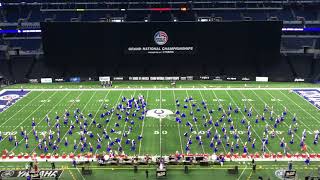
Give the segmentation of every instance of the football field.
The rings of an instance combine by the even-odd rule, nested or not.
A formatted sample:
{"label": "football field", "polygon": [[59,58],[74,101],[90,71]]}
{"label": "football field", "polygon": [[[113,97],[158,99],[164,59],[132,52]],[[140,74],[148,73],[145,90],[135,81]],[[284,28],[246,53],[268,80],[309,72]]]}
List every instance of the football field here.
{"label": "football field", "polygon": [[[2,137],[0,144],[0,151],[6,150],[10,153],[64,154],[74,153],[75,154],[91,152],[96,155],[107,151],[122,154],[119,152],[129,155],[171,155],[177,152],[184,154],[188,152],[192,154],[213,154],[216,150],[216,154],[228,154],[233,146],[235,153],[243,154],[246,145],[248,153],[262,153],[262,143],[268,133],[268,143],[265,149],[265,153],[302,153],[300,145],[304,130],[306,134],[305,143],[307,147],[307,153],[320,153],[318,145],[314,144],[314,137],[320,126],[320,113],[318,108],[307,101],[298,94],[287,89],[280,90],[276,89],[233,88],[217,89],[193,88],[168,89],[164,88],[145,89],[141,88],[133,89],[126,89],[42,89],[26,90],[19,100],[11,106],[0,113],[0,129]],[[128,100],[133,98],[137,99],[143,96],[146,103],[145,108],[127,108]],[[294,131],[293,117],[296,113],[297,131]],[[58,121],[60,125],[60,142],[58,138],[58,130],[55,125]],[[251,137],[251,141],[248,141],[248,127],[250,121]],[[42,143],[42,148],[38,148],[39,140],[46,139],[46,144]],[[276,118],[283,116],[284,120],[279,122],[275,128]],[[87,146],[83,147],[83,142],[80,141],[81,136],[86,138]],[[283,148],[279,145],[283,138],[287,146]],[[101,148],[97,148],[99,135],[101,139]],[[20,89],[9,93],[20,94]],[[292,130],[292,135],[287,134],[290,126]],[[86,134],[82,134],[82,128],[86,128]],[[67,111],[71,115],[66,118],[64,117]],[[78,108],[78,117],[73,116]],[[251,147],[255,138],[255,148]],[[252,117],[247,115],[251,109]],[[70,125],[74,126],[70,134]],[[294,143],[289,143],[293,137]],[[215,144],[221,139],[221,144]],[[43,146],[49,146],[46,151]],[[9,137],[14,138],[10,143]],[[233,122],[233,129],[229,128]],[[32,124],[34,118],[34,131]],[[240,148],[235,148],[237,143]],[[48,114],[49,120],[45,119]],[[221,118],[225,112],[225,117]],[[269,120],[272,115],[273,120]],[[224,134],[223,126],[226,130]],[[48,135],[52,135],[51,140]],[[188,143],[191,139],[192,144]],[[265,131],[267,124],[267,133]],[[271,137],[273,132],[275,136]]]}

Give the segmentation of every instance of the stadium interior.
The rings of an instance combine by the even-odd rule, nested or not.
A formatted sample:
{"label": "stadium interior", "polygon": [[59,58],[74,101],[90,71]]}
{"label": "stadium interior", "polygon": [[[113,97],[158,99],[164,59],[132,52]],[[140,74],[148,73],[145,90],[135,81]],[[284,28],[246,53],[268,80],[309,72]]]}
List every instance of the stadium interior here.
{"label": "stadium interior", "polygon": [[237,179],[320,179],[320,151],[318,144],[320,127],[320,0],[98,0],[0,0],[0,152],[0,178],[55,179],[114,179],[118,180],[145,179],[154,179],[162,178],[182,180],[207,179],[213,178],[230,180]]}

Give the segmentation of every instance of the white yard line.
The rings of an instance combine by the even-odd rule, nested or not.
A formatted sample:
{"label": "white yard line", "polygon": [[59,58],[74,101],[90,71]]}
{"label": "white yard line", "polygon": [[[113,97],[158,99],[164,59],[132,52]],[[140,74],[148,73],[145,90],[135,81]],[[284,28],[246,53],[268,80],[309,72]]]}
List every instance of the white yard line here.
{"label": "white yard line", "polygon": [[28,107],[30,103],[31,103],[36,99],[42,95],[44,91],[40,93],[34,98],[25,105],[20,109],[18,109],[20,110],[16,112],[9,118],[3,123],[0,125],[0,128],[7,122],[10,120],[16,115],[23,110],[23,109]]}
{"label": "white yard line", "polygon": [[79,168],[76,168],[83,180],[85,180],[85,179],[81,172],[80,172]]}
{"label": "white yard line", "polygon": [[[115,108],[115,111],[117,109],[117,105],[119,104],[123,91],[122,90],[116,102],[115,101],[115,105],[112,107]],[[112,118],[115,113],[113,112],[111,115],[109,120],[111,121],[106,125],[105,130],[106,128],[106,132],[109,125],[110,123],[111,125],[111,122]],[[99,149],[96,149],[95,154],[97,154],[98,150]]]}
{"label": "white yard line", "polygon": [[[81,108],[81,112],[85,112],[84,111],[89,103],[97,92],[96,90],[90,98],[88,102],[87,100],[87,102],[83,108],[82,110]],[[65,138],[65,137],[68,133],[68,129],[67,128],[66,132],[61,139],[59,143],[58,141],[57,147],[58,145],[58,148],[61,143]],[[71,104],[67,109],[71,108],[75,103],[75,101],[71,103]],[[75,98],[77,99],[82,95],[83,91]],[[53,149],[52,153],[56,152],[54,150]],[[52,129],[54,126],[51,127],[51,128]]]}
{"label": "white yard line", "polygon": [[[255,91],[251,91],[254,92],[255,96],[257,96],[260,100],[261,101],[265,104],[267,104],[266,102],[257,95]],[[303,139],[297,134],[298,133],[293,132],[292,133],[296,135],[296,138],[297,136],[300,141]],[[275,98],[275,97],[271,95],[268,91],[265,90],[265,93],[266,91],[269,95],[270,96],[273,98]],[[304,124],[304,126],[310,130],[310,128],[309,128],[302,122],[304,121],[299,121],[303,124]],[[284,121],[282,122],[289,128],[288,124]],[[311,151],[315,152],[309,145],[308,147]],[[278,102],[276,103],[280,103],[283,107],[286,107],[281,104],[283,103]],[[274,111],[274,114],[277,115],[276,111]],[[288,112],[290,111],[288,110],[287,110]]]}
{"label": "white yard line", "polygon": [[[310,104],[312,104],[312,105],[316,110],[320,111],[320,109],[313,104],[311,103],[301,95],[296,92],[294,92],[295,94]],[[320,92],[320,89],[318,89],[319,90]]]}
{"label": "white yard line", "polygon": [[[227,90],[226,92],[230,99],[233,103],[234,104],[238,107],[239,107],[237,103],[236,103],[228,92]],[[251,128],[260,140],[261,142],[262,143],[263,143],[262,139],[255,130],[254,128]],[[243,116],[247,117],[246,116],[243,112],[244,111],[240,110],[240,112]],[[269,154],[271,152],[267,146],[266,147],[267,151],[269,151]]]}
{"label": "white yard line", "polygon": [[[194,122],[194,123],[196,127],[198,135],[199,133],[200,132],[198,127],[197,122]],[[188,101],[189,103],[189,105],[192,111],[193,111],[193,109],[192,105],[190,101]],[[203,144],[201,144],[202,150],[203,150],[203,154],[205,154],[205,152]],[[186,89],[187,98],[189,98],[190,97],[187,90]],[[194,118],[194,115],[193,116]]]}
{"label": "white yard line", "polygon": [[[317,121],[319,124],[320,122],[320,120],[315,117],[304,109],[294,101],[287,95],[284,93],[280,91],[279,92],[285,96],[286,96],[287,100],[288,99],[301,109],[311,117]],[[310,102],[309,102],[301,96],[299,94],[295,93],[294,94],[298,95],[298,96],[306,101],[310,104]],[[319,109],[315,106],[311,104],[314,108],[315,107],[319,112]]]}
{"label": "white yard line", "polygon": [[[182,142],[181,131],[180,133],[181,129],[180,131],[180,125],[181,127],[180,123],[177,123],[179,136],[180,143],[181,149],[181,153],[184,154],[184,152]],[[175,93],[173,90],[174,100],[175,103],[176,99]],[[175,105],[175,110],[177,111],[178,110],[176,104]]]}
{"label": "white yard line", "polygon": [[[217,100],[217,101],[222,108],[224,112],[224,107],[220,101],[220,100],[217,96],[215,92],[213,90],[210,92],[212,92]],[[244,147],[244,144],[241,137],[239,137],[241,143]],[[239,150],[240,152],[240,148],[239,146]],[[239,136],[240,136],[240,135],[239,134]],[[232,142],[233,142],[233,141],[232,140]]]}
{"label": "white yard line", "polygon": [[[174,90],[178,91],[195,90],[224,90],[222,91],[229,90],[262,90],[262,91],[266,89],[271,90],[298,90],[311,89],[315,89],[319,90],[319,88],[312,87],[308,88],[297,88],[299,87],[293,88],[288,87],[284,88],[270,88],[266,87],[250,88],[243,88],[227,87],[207,88],[201,87],[203,88],[112,88],[108,89],[96,88],[66,88],[62,89],[58,88],[42,89],[25,89],[23,90],[30,91],[131,91],[135,90],[139,91],[141,90],[160,91],[158,90],[166,91],[170,91]],[[11,90],[15,91],[18,89],[5,89],[7,90]]]}
{"label": "white yard line", "polygon": [[[205,100],[203,96],[201,91],[199,89],[200,96],[201,94],[202,101],[206,102],[205,101]],[[209,110],[207,107],[206,109],[209,116],[210,117],[211,117],[211,113],[210,115]],[[225,154],[227,154],[227,152],[223,144],[222,146],[224,150]],[[214,130],[218,130],[214,124],[213,127],[216,129]]]}
{"label": "white yard line", "polygon": [[[56,106],[61,103],[63,99],[64,100],[67,95],[71,93],[71,92],[67,93],[66,93],[63,98],[61,98],[59,102],[55,104],[53,108],[51,108],[51,111],[50,109],[49,113],[54,109],[55,109]],[[17,146],[16,146],[11,150],[9,151],[11,152],[16,149],[21,143],[24,139],[23,137],[19,142],[18,144],[20,144]],[[36,123],[39,124],[44,120],[45,116],[38,122]],[[38,107],[34,112],[36,111],[41,107],[42,107],[43,104],[46,104],[44,103]],[[28,135],[32,132],[32,128],[27,134]],[[25,120],[26,120],[30,117],[29,116],[33,114],[33,113],[29,115]],[[19,124],[16,128],[18,128],[23,122]],[[57,93],[55,92],[56,93],[52,93],[54,94],[50,96],[50,98],[55,94]]]}
{"label": "white yard line", "polygon": [[247,165],[243,170],[238,179],[236,180],[240,180],[243,174],[247,168]]}
{"label": "white yard line", "polygon": [[[124,127],[121,133],[120,144],[122,143],[123,135],[124,132],[125,134],[125,130],[128,122],[126,120],[124,126]],[[136,91],[134,91],[133,97],[135,97]],[[131,110],[134,108],[131,108],[130,111],[131,113]]]}
{"label": "white yard line", "polygon": [[[22,122],[15,126],[15,128],[11,130],[12,132],[16,130],[18,127],[19,129],[19,126],[25,122],[27,119],[28,121],[28,118],[32,115],[40,108],[46,103],[44,102],[33,111],[25,118],[24,119]],[[4,137],[2,141],[0,141],[0,145],[9,135],[9,134],[5,137]],[[51,98],[55,93],[56,95],[56,92],[52,94],[49,98]],[[12,118],[13,117],[15,116],[12,116],[12,117],[8,119],[8,120]],[[25,107],[27,107],[26,105]],[[20,112],[19,110],[18,112]],[[39,95],[38,96],[39,98]]]}
{"label": "white yard line", "polygon": [[[160,130],[159,132],[160,142],[160,155],[162,158],[162,128],[161,121],[162,123],[162,118],[161,117],[159,118],[160,128],[159,126]],[[161,89],[160,91],[160,110],[161,108],[162,100],[161,93]]]}
{"label": "white yard line", "polygon": [[[250,101],[246,101],[249,102],[250,105],[254,110],[260,117],[259,117],[260,119],[261,115],[252,104]],[[244,97],[246,99],[248,99],[240,90],[239,92],[243,98]],[[281,139],[278,134],[279,133],[275,133],[279,140],[281,140]],[[272,126],[268,126],[270,128],[272,129],[270,130],[274,130],[274,128]],[[269,125],[266,121],[267,120],[263,121],[266,125],[268,124]]]}
{"label": "white yard line", "polygon": [[[301,122],[304,126],[305,127],[310,131],[312,132],[312,130],[308,127],[307,126],[303,121],[298,121]],[[272,94],[267,91],[266,92],[273,98],[275,98]],[[283,107],[285,107],[280,101],[276,102],[281,105]],[[288,114],[290,112],[289,108],[288,110],[287,108]],[[300,108],[301,108],[301,107],[300,106]],[[285,124],[286,124],[286,123],[285,122]],[[289,126],[288,125],[288,127],[289,127]]]}
{"label": "white yard line", "polygon": [[[143,137],[145,123],[146,117],[146,113],[145,111],[144,118],[142,124],[141,136]],[[139,148],[138,155],[140,156],[141,151],[141,147],[143,138],[142,138],[139,143]],[[146,107],[148,111],[148,103],[149,91],[147,91],[147,94],[145,102],[147,103],[147,106]],[[143,110],[144,112],[144,109]]]}
{"label": "white yard line", "polygon": [[[102,101],[100,105],[93,118],[91,119],[95,119],[98,114],[99,111],[102,106],[103,106],[104,102],[105,101]],[[97,91],[95,91],[95,94],[91,96],[91,97],[87,103],[84,108],[84,110],[89,103],[90,101],[91,103],[92,98],[93,98]],[[92,120],[89,125],[87,127],[87,131],[89,131],[89,129],[91,126],[93,122]],[[108,96],[110,92],[109,90],[108,93],[104,96],[103,100],[106,99]],[[67,131],[61,140],[63,140],[64,138],[68,133],[68,131]],[[81,142],[80,140],[77,146],[79,147],[79,146]],[[75,149],[73,153],[77,152],[76,151]],[[63,141],[59,141],[61,142]]]}
{"label": "white yard line", "polygon": [[7,89],[4,89],[0,91],[0,95],[1,94],[7,91]]}

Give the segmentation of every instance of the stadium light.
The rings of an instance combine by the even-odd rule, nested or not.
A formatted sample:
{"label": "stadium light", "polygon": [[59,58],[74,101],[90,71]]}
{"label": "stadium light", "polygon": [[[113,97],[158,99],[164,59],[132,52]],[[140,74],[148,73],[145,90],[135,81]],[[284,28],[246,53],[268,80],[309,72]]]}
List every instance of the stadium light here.
{"label": "stadium light", "polygon": [[185,7],[181,7],[180,10],[183,11],[187,11],[187,8]]}
{"label": "stadium light", "polygon": [[120,22],[124,22],[124,19],[121,17],[113,17],[115,18],[111,18],[110,21],[113,22],[118,22],[119,23]]}
{"label": "stadium light", "polygon": [[111,22],[123,22],[123,20],[119,19],[115,19],[111,20]]}
{"label": "stadium light", "polygon": [[2,3],[0,3],[0,7],[2,7]]}
{"label": "stadium light", "polygon": [[179,20],[175,17],[173,17],[173,22],[177,22]]}
{"label": "stadium light", "polygon": [[202,22],[206,22],[211,21],[211,18],[205,17],[199,17],[197,20],[197,21]]}

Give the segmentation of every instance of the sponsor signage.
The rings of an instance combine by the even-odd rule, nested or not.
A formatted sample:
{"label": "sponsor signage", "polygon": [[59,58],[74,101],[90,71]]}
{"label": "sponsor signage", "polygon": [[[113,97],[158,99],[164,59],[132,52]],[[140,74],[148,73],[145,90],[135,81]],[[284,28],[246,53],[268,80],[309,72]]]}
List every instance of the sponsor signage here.
{"label": "sponsor signage", "polygon": [[118,81],[116,80],[121,81],[125,78],[121,77],[113,77],[113,80]]}
{"label": "sponsor signage", "polygon": [[217,76],[213,78],[213,80],[218,81],[222,81],[222,78],[219,76]]}
{"label": "sponsor signage", "polygon": [[179,80],[179,77],[165,77],[165,80],[170,81],[175,81]]}
{"label": "sponsor signage", "polygon": [[56,79],[55,78],[55,82],[64,82],[64,79],[60,78]]}
{"label": "sponsor signage", "polygon": [[187,78],[186,76],[187,80],[193,80],[193,76],[187,76]]}
{"label": "sponsor signage", "polygon": [[244,77],[240,80],[245,81],[250,81],[250,78]]}
{"label": "sponsor signage", "polygon": [[80,82],[80,77],[71,77],[70,80],[70,82]]}
{"label": "sponsor signage", "polygon": [[228,80],[234,81],[238,79],[234,77],[233,77],[227,77],[227,81]]}
{"label": "sponsor signage", "polygon": [[306,81],[302,78],[296,78],[295,77],[294,82],[303,82]]}
{"label": "sponsor signage", "polygon": [[[4,171],[0,171],[0,178],[4,179],[15,178],[26,178],[29,174],[24,170],[2,170]],[[42,178],[59,178],[61,175],[63,171],[64,170],[40,170],[39,172],[39,176]]]}
{"label": "sponsor signage", "polygon": [[29,79],[29,82],[32,83],[38,83],[38,79]]}
{"label": "sponsor signage", "polygon": [[256,81],[259,82],[268,82],[268,77],[256,77]]}
{"label": "sponsor signage", "polygon": [[203,80],[209,80],[211,78],[208,76],[200,76],[200,79]]}
{"label": "sponsor signage", "polygon": [[52,81],[53,83],[52,78],[41,78],[41,83],[52,83]]}
{"label": "sponsor signage", "polygon": [[129,77],[129,80],[134,80],[135,81],[139,80],[139,77]]}
{"label": "sponsor signage", "polygon": [[137,80],[147,81],[151,78],[147,77],[129,77],[129,80],[139,81]]}
{"label": "sponsor signage", "polygon": [[99,81],[110,81],[110,76],[100,76],[99,79]]}
{"label": "sponsor signage", "polygon": [[320,108],[320,91],[316,89],[304,89],[302,90],[294,90],[294,92],[295,92],[301,96],[310,103],[317,107],[319,110]]}

